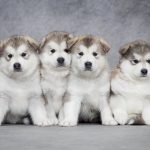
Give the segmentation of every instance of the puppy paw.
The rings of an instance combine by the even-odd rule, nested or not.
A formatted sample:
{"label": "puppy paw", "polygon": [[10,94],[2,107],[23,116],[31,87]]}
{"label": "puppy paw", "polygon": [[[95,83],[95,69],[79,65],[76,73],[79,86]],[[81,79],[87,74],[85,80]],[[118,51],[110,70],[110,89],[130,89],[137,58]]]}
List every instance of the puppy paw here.
{"label": "puppy paw", "polygon": [[117,125],[118,124],[115,120],[115,118],[114,120],[111,116],[110,118],[106,118],[102,120],[102,124],[105,125]]}
{"label": "puppy paw", "polygon": [[49,118],[50,124],[51,125],[57,125],[58,123],[58,119],[55,117],[51,118]]}
{"label": "puppy paw", "polygon": [[144,109],[144,110],[142,114],[142,116],[144,124],[149,125],[150,125],[150,106],[148,109]]}
{"label": "puppy paw", "polygon": [[117,122],[121,125],[125,125],[127,123],[128,119],[128,115],[125,111],[119,110],[118,110],[114,112],[114,117]]}
{"label": "puppy paw", "polygon": [[60,121],[59,122],[59,126],[68,127],[72,127],[77,125],[77,122],[76,121],[72,121],[65,119]]}
{"label": "puppy paw", "polygon": [[34,125],[39,126],[50,126],[51,124],[50,120],[47,118],[43,118],[45,119],[41,119],[37,121],[34,121]]}

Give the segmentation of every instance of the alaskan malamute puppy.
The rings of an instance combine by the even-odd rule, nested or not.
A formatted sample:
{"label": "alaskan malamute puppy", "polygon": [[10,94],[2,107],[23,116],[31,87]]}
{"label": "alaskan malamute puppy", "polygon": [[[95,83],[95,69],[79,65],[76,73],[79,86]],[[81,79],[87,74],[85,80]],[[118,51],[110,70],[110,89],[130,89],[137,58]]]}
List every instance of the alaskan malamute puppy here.
{"label": "alaskan malamute puppy", "polygon": [[[115,119],[118,123],[122,125],[127,124],[141,123],[143,122],[148,125],[150,125],[150,44],[146,42],[139,40],[125,45],[119,51],[121,56],[120,59],[119,64],[117,69],[116,69],[112,72],[111,85],[112,94],[111,96],[110,103],[113,113]],[[141,120],[136,120],[139,119]]]}
{"label": "alaskan malamute puppy", "polygon": [[47,100],[47,104],[46,106],[49,118],[51,122],[51,125],[56,125],[58,122],[57,116],[58,116],[60,109],[62,105],[62,101],[64,94],[66,90],[68,77],[70,67],[71,57],[70,50],[68,46],[68,40],[70,40],[71,36],[69,33],[63,32],[51,32],[43,39],[40,45],[40,52],[39,54],[41,62],[41,84],[45,99]]}
{"label": "alaskan malamute puppy", "polygon": [[3,41],[1,41],[0,48],[0,125],[4,122],[15,123],[20,123],[22,119],[23,118],[29,114],[30,114],[31,118],[32,118],[33,124],[40,126],[45,126],[49,125],[49,122],[44,105],[44,101],[42,98],[42,91],[40,87],[39,61],[37,53],[38,48],[38,44],[30,37],[26,36],[13,36]]}
{"label": "alaskan malamute puppy", "polygon": [[113,119],[112,114],[110,108],[108,104],[108,100],[110,91],[110,83],[109,76],[110,78],[108,66],[106,58],[106,54],[110,49],[107,43],[103,39],[89,35],[85,36],[74,37],[69,43],[72,53],[72,57],[71,70],[69,78],[67,91],[64,98],[64,104],[59,117],[59,125],[64,126],[74,126],[78,124],[79,118],[79,113],[82,120],[91,120],[97,116],[92,115],[97,113],[90,113],[94,111],[92,110],[98,111],[101,115],[102,124],[107,125],[117,125],[116,121]]}

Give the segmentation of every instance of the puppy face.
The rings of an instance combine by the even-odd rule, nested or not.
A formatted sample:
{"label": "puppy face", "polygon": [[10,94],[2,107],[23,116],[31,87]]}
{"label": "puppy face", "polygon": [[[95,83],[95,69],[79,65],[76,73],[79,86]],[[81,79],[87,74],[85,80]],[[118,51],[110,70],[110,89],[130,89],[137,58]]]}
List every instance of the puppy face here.
{"label": "puppy face", "polygon": [[42,40],[40,48],[40,57],[42,64],[42,66],[44,66],[52,70],[56,70],[59,71],[69,69],[71,60],[70,50],[68,46],[68,39],[69,41],[71,37],[69,33],[63,32],[51,32]]}
{"label": "puppy face", "polygon": [[91,77],[99,74],[102,70],[106,64],[106,60],[105,55],[109,50],[110,49],[108,45],[104,40],[91,36],[83,36],[81,37],[77,37],[71,40],[73,41],[69,42],[73,44],[72,49],[73,53],[72,58],[72,64],[71,66],[73,71],[77,73],[78,74],[85,76],[91,76]]}
{"label": "puppy face", "polygon": [[38,46],[36,42],[31,38],[26,36],[14,36],[2,42],[1,41],[0,52],[0,70],[8,76],[13,77],[24,76],[28,75],[34,71],[36,69],[37,69],[39,63],[36,52],[38,48]]}
{"label": "puppy face", "polygon": [[150,77],[150,44],[147,43],[143,41],[138,40],[140,41],[135,41],[124,46],[120,49],[121,58],[120,61],[120,67],[123,72],[124,73],[135,79],[145,79]]}

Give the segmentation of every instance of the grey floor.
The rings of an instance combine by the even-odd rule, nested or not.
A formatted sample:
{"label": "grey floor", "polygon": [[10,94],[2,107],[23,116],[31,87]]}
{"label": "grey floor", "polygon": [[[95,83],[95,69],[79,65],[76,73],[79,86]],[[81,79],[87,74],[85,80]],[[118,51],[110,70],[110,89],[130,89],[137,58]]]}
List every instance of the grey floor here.
{"label": "grey floor", "polygon": [[0,127],[0,150],[9,150],[7,149],[16,150],[53,150],[55,149],[60,150],[97,150],[135,150],[133,149],[140,150],[150,150],[150,127],[148,126],[103,126],[95,124],[90,125],[88,124],[83,124],[76,127],[67,127],[69,128],[61,127],[45,127],[25,126],[21,125],[5,126]]}

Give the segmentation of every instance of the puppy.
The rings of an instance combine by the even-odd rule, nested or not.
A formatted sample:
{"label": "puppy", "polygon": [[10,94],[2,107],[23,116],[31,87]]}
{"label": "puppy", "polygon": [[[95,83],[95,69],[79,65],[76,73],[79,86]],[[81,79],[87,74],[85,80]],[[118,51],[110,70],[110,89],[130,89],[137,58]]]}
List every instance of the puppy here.
{"label": "puppy", "polygon": [[55,125],[59,122],[57,117],[59,113],[60,109],[62,105],[62,101],[64,94],[66,90],[68,77],[70,67],[71,57],[70,50],[68,46],[68,40],[70,40],[71,36],[69,33],[63,32],[51,32],[45,37],[43,39],[40,45],[40,54],[39,54],[41,62],[41,84],[42,88],[45,98],[47,101],[47,106],[46,104],[47,111],[51,124],[51,125]]}
{"label": "puppy", "polygon": [[76,37],[69,41],[69,44],[71,48],[72,54],[71,72],[69,76],[68,86],[67,91],[64,98],[64,103],[59,118],[59,126],[73,126],[77,125],[79,118],[79,114],[83,120],[93,120],[95,113],[90,114],[93,110],[98,111],[101,115],[102,124],[107,125],[116,125],[116,121],[113,119],[110,108],[108,104],[108,101],[110,90],[109,70],[106,58],[106,54],[110,49],[107,43],[103,39],[89,35],[82,36]]}
{"label": "puppy", "polygon": [[3,41],[1,41],[0,48],[0,104],[0,125],[4,122],[11,123],[18,123],[22,121],[25,116],[30,115],[34,124],[40,126],[45,126],[49,125],[49,121],[47,116],[46,111],[44,104],[44,100],[42,98],[42,91],[40,87],[39,61],[37,53],[38,48],[38,44],[31,37],[27,36],[13,36]]}
{"label": "puppy", "polygon": [[112,72],[111,83],[111,87],[112,93],[110,101],[110,105],[112,109],[115,120],[121,125],[138,123],[142,122],[148,125],[150,125],[150,75],[150,44],[144,41],[138,40],[127,44],[120,48],[119,52],[120,54],[120,59],[118,67]]}

